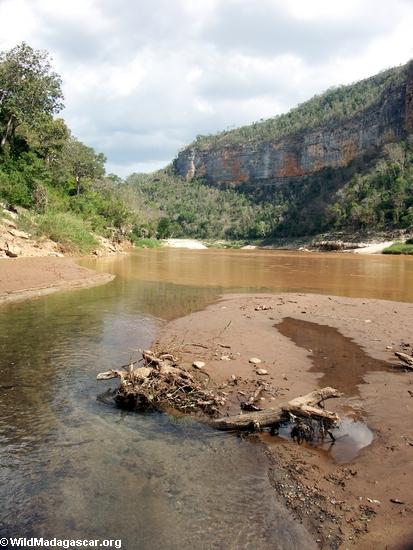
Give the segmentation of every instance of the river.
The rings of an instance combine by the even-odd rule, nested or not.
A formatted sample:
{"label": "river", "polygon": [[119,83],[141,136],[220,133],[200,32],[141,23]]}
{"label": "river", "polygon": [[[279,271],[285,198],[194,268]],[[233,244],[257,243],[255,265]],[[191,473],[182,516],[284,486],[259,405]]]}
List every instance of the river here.
{"label": "river", "polygon": [[193,251],[169,250],[139,250],[130,255],[81,261],[83,265],[118,275],[114,281],[104,286],[56,294],[23,303],[10,304],[0,308],[0,465],[1,498],[0,527],[1,536],[120,539],[124,549],[188,549],[192,548],[275,549],[312,548],[312,544],[304,528],[296,523],[276,498],[267,478],[265,459],[258,446],[248,440],[210,430],[188,419],[177,420],[166,415],[125,413],[98,399],[108,385],[95,382],[96,373],[126,363],[141,348],[148,347],[164,321],[202,308],[223,292],[244,291],[296,291],[413,301],[413,258],[243,251]]}

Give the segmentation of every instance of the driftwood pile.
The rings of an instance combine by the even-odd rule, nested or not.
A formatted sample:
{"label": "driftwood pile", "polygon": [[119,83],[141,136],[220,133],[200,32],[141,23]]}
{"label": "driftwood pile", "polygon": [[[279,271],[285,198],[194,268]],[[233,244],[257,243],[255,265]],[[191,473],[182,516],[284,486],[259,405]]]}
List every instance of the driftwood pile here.
{"label": "driftwood pile", "polygon": [[[190,372],[179,365],[174,356],[166,353],[157,354],[148,350],[142,352],[142,359],[115,370],[110,370],[97,375],[97,380],[120,379],[120,383],[115,395],[115,401],[120,407],[139,411],[176,411],[197,416],[214,428],[220,430],[245,431],[260,431],[268,428],[274,434],[285,423],[292,424],[291,437],[299,442],[304,440],[309,441],[329,435],[334,441],[333,430],[340,420],[337,414],[324,409],[324,400],[339,397],[343,395],[334,388],[327,387],[294,399],[277,407],[259,410],[255,407],[248,407],[250,402],[240,404],[243,411],[237,415],[218,418],[219,409],[226,401],[223,390],[209,383],[206,373],[198,371]],[[252,398],[264,390],[270,392],[268,385],[261,383]]]}
{"label": "driftwood pile", "polygon": [[143,366],[137,366],[137,361],[123,367],[119,370],[110,370],[97,375],[97,380],[106,380],[114,378],[120,378],[120,384],[115,395],[115,399],[118,405],[124,408],[142,411],[160,411],[175,410],[186,413],[202,413],[212,417],[218,415],[218,408],[221,403],[221,398],[208,388],[206,384],[198,379],[186,370],[179,366],[173,355],[164,353],[157,355],[153,351],[148,350],[142,352]]}

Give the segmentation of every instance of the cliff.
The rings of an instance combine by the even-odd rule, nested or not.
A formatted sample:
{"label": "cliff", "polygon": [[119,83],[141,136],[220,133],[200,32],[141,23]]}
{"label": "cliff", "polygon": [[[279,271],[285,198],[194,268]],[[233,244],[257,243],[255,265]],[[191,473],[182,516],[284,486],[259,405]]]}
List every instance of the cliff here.
{"label": "cliff", "polygon": [[244,128],[214,136],[201,138],[182,151],[175,160],[173,166],[176,174],[186,179],[198,178],[209,184],[217,185],[258,188],[265,185],[277,186],[290,180],[300,181],[304,177],[313,176],[326,169],[340,169],[346,167],[352,162],[379,151],[385,144],[402,140],[413,132],[413,62],[405,66],[391,70],[351,86],[343,87],[314,98],[286,115]]}

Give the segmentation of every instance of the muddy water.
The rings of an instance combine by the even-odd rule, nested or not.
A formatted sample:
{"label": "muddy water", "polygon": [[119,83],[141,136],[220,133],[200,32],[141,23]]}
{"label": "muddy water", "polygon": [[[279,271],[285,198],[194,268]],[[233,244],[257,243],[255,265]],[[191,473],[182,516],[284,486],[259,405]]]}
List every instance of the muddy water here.
{"label": "muddy water", "polygon": [[311,371],[322,375],[318,381],[320,387],[330,386],[334,387],[348,396],[358,395],[358,386],[364,382],[365,375],[370,372],[389,370],[389,363],[371,357],[357,344],[350,338],[343,336],[336,328],[299,319],[287,317],[275,326],[280,333],[289,338],[297,345],[307,350],[312,362]]}
{"label": "muddy water", "polygon": [[98,260],[82,261],[83,265],[119,275],[124,280],[138,280],[166,282],[182,285],[213,287],[224,290],[241,289],[321,293],[352,297],[364,297],[413,302],[413,257],[403,256],[342,254],[325,254],[283,251],[219,250],[194,250],[166,249],[157,250],[139,250],[130,256],[102,258]]}
{"label": "muddy water", "polygon": [[[320,387],[330,386],[336,388],[347,396],[354,396],[359,394],[359,386],[365,382],[365,375],[371,372],[384,371],[389,370],[389,363],[371,357],[357,344],[350,338],[343,336],[336,328],[299,319],[287,317],[274,326],[280,333],[289,338],[297,345],[307,350],[312,363],[311,371],[322,376],[317,380]],[[334,432],[335,442],[324,441],[321,446],[339,463],[346,463],[356,457],[361,450],[373,441],[373,434],[364,421],[359,410],[355,411],[350,409]],[[290,426],[280,435],[290,437]]]}
{"label": "muddy water", "polygon": [[124,413],[96,399],[109,385],[95,382],[95,373],[125,363],[138,349],[149,345],[163,321],[203,307],[224,290],[275,289],[326,292],[356,296],[362,295],[411,301],[410,286],[404,282],[412,275],[413,263],[405,258],[360,258],[290,254],[163,250],[159,251],[140,251],[130,256],[83,262],[99,270],[115,273],[118,277],[106,286],[53,295],[29,302],[0,307],[0,483],[1,489],[0,530],[2,536],[27,536],[122,539],[123,548],[133,549],[246,548],[256,549],[311,548],[312,544],[305,530],[295,523],[276,500],[268,481],[263,456],[250,442],[206,429],[188,420],[176,420],[164,415],[140,415]]}

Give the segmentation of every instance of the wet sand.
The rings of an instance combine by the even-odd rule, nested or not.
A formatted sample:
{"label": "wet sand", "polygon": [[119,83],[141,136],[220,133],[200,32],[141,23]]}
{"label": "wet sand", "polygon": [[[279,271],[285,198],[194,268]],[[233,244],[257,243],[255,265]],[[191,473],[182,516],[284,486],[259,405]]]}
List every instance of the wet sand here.
{"label": "wet sand", "polygon": [[[326,444],[319,448],[308,445],[298,445],[280,437],[263,434],[259,438],[266,443],[270,462],[269,475],[274,487],[297,517],[311,532],[321,548],[413,548],[413,373],[395,368],[394,351],[401,350],[410,353],[412,342],[413,305],[408,303],[307,294],[271,294],[229,295],[204,310],[170,322],[156,341],[156,347],[173,350],[188,367],[197,359],[206,363],[204,369],[214,382],[222,384],[230,380],[233,375],[240,378],[237,384],[226,387],[227,401],[222,414],[240,413],[240,401],[253,392],[259,378],[277,388],[275,397],[265,393],[260,407],[274,406],[322,386],[331,385],[344,393],[344,397],[326,403],[327,408],[338,412],[350,426],[364,428],[339,439],[334,446]],[[257,367],[248,361],[254,356],[262,361]],[[256,373],[257,368],[265,369],[269,374],[261,376]],[[357,452],[348,453],[352,445]]]}
{"label": "wet sand", "polygon": [[78,265],[70,258],[48,257],[27,257],[29,258],[0,259],[0,304],[32,298],[62,290],[94,286],[106,283],[114,279],[114,275],[99,273]]}

